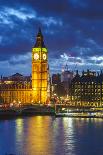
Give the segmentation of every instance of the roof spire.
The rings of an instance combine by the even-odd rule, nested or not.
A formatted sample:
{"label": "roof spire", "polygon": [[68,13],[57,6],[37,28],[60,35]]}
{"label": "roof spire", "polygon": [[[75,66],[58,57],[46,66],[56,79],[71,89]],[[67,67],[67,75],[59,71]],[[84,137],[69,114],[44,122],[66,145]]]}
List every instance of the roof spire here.
{"label": "roof spire", "polygon": [[41,28],[39,26],[38,33],[36,38],[36,42],[34,47],[45,47],[43,36],[41,30]]}
{"label": "roof spire", "polygon": [[39,26],[39,31],[38,31],[41,35],[41,28]]}
{"label": "roof spire", "polygon": [[65,67],[65,71],[68,71],[68,65],[66,63]]}
{"label": "roof spire", "polygon": [[39,36],[43,37],[41,30],[41,28],[39,27],[37,36]]}

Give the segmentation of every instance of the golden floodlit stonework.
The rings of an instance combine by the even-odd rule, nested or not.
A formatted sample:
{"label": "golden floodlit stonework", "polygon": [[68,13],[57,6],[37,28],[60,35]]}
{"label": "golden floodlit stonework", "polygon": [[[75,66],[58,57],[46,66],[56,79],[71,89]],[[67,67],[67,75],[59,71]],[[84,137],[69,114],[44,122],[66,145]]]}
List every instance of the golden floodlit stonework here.
{"label": "golden floodlit stonework", "polygon": [[11,103],[15,104],[18,103],[22,104],[41,103],[46,103],[47,99],[48,98],[50,93],[49,76],[48,57],[48,51],[44,43],[43,35],[42,34],[40,28],[39,30],[36,38],[36,42],[33,48],[32,49],[32,76],[24,76],[18,73],[8,77],[2,77],[1,75],[0,86],[0,103]]}

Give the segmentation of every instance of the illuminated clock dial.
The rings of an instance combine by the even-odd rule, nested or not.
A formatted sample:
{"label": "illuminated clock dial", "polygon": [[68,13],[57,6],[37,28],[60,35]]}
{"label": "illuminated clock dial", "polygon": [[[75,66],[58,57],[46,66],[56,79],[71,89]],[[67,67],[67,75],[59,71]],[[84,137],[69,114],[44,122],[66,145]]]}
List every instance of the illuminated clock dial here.
{"label": "illuminated clock dial", "polygon": [[34,53],[34,59],[37,60],[39,59],[39,54],[38,53]]}
{"label": "illuminated clock dial", "polygon": [[46,60],[47,58],[47,56],[44,52],[43,56],[43,60]]}

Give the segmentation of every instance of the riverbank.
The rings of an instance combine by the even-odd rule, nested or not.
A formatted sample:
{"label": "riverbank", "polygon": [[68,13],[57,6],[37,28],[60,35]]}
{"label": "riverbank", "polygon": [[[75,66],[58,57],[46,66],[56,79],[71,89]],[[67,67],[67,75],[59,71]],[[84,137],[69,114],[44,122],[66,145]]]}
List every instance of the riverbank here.
{"label": "riverbank", "polygon": [[42,106],[28,106],[30,107],[26,107],[14,108],[4,109],[0,109],[0,119],[6,119],[18,117],[34,116],[38,116],[36,115],[43,116],[47,115],[50,116],[54,116],[55,115],[55,111],[54,108],[44,106],[40,107]]}
{"label": "riverbank", "polygon": [[90,113],[87,113],[83,112],[85,113],[81,112],[83,113],[80,112],[78,113],[55,113],[55,117],[68,117],[81,118],[102,118],[103,120],[103,113],[91,112],[93,113],[88,112]]}
{"label": "riverbank", "polygon": [[86,111],[82,110],[82,111],[80,110],[79,112],[74,109],[72,110],[68,110],[70,111],[72,111],[67,113],[63,112],[56,112],[54,108],[55,107],[42,106],[38,106],[38,105],[36,106],[26,106],[17,108],[1,109],[0,110],[0,120],[5,119],[20,117],[36,116],[48,116],[63,117],[69,117],[84,118],[103,118],[103,111],[99,112],[101,111],[94,111],[88,110],[89,111],[84,110]]}
{"label": "riverbank", "polygon": [[34,116],[55,116],[55,113],[49,112],[44,112],[46,113],[42,112],[44,113],[36,112],[34,113],[25,113],[21,114],[15,113],[8,113],[0,114],[0,120],[6,120],[20,118],[24,118]]}

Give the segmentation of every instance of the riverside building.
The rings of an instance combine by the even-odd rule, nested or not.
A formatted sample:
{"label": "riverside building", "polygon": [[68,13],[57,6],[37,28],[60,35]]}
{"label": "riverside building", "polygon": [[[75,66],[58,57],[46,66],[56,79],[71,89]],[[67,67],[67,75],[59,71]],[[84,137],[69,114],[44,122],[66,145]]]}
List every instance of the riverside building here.
{"label": "riverside building", "polygon": [[103,105],[103,74],[101,70],[101,73],[97,75],[96,72],[92,72],[88,70],[87,71],[87,72],[82,71],[82,75],[79,75],[78,70],[74,78],[72,79],[70,91],[71,93],[71,104],[77,107],[78,106],[83,107],[87,106],[85,107],[102,107]]}

